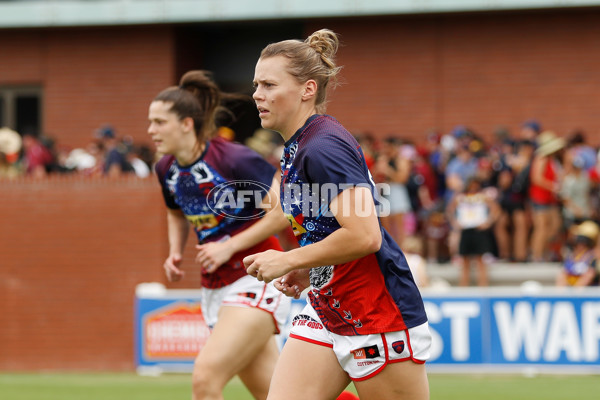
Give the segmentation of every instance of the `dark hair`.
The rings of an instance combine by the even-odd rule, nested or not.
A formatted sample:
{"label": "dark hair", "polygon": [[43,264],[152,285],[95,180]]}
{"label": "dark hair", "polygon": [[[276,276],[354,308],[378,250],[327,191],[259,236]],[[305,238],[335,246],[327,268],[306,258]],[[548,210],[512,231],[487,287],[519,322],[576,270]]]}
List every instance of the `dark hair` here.
{"label": "dark hair", "polygon": [[193,70],[184,74],[180,80],[179,86],[170,87],[160,92],[154,99],[154,101],[161,101],[172,104],[170,110],[178,116],[180,120],[188,117],[193,119],[195,132],[199,141],[204,141],[209,139],[216,134],[217,126],[217,115],[223,112],[232,115],[232,112],[223,105],[223,102],[229,100],[250,100],[250,96],[222,92],[214,80],[211,72],[203,70]]}
{"label": "dark hair", "polygon": [[263,49],[259,58],[267,58],[277,56],[283,56],[289,60],[289,64],[287,70],[299,83],[303,83],[311,79],[317,83],[317,90],[315,102],[315,106],[318,113],[324,113],[326,108],[327,88],[331,80],[335,85],[335,79],[341,67],[336,66],[335,61],[335,56],[339,46],[339,42],[338,35],[329,29],[321,29],[310,35],[305,41],[295,40],[287,40],[270,44]]}

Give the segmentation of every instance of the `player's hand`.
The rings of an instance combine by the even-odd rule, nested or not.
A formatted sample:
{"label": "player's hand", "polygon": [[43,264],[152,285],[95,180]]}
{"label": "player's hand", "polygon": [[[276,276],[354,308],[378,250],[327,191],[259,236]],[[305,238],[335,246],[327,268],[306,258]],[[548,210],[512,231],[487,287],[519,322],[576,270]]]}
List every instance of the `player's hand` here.
{"label": "player's hand", "polygon": [[175,282],[181,280],[186,273],[180,268],[182,262],[182,258],[181,254],[172,254],[166,259],[163,265],[167,278],[171,282]]}
{"label": "player's hand", "polygon": [[306,288],[310,286],[309,270],[305,269],[295,270],[291,271],[283,276],[274,280],[273,283],[274,287],[280,291],[287,296],[299,299],[301,294]]}
{"label": "player's hand", "polygon": [[273,250],[267,250],[267,251],[251,255],[244,258],[243,262],[249,275],[256,277],[260,281],[264,281],[266,284],[286,274],[292,270],[292,268],[287,261],[286,253],[284,252]]}
{"label": "player's hand", "polygon": [[231,259],[233,255],[233,251],[230,245],[227,244],[227,241],[220,241],[216,242],[211,242],[195,246],[198,252],[194,261],[200,265],[204,273],[213,273],[222,265]]}

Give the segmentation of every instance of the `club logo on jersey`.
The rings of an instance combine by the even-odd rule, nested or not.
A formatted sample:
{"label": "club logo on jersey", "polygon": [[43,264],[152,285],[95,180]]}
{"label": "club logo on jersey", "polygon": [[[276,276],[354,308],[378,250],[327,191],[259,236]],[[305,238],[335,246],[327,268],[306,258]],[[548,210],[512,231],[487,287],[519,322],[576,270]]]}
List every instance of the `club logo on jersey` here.
{"label": "club logo on jersey", "polygon": [[169,191],[171,194],[175,194],[176,190],[176,185],[179,175],[179,170],[176,166],[175,164],[172,164],[169,169],[166,175],[165,180],[166,186],[168,187]]}
{"label": "club logo on jersey", "polygon": [[400,354],[404,351],[405,345],[404,340],[400,340],[392,343],[392,347],[396,353]]}
{"label": "club logo on jersey", "polygon": [[190,173],[193,176],[196,183],[200,184],[213,181],[214,180],[214,176],[207,165],[203,162],[201,162],[196,164],[191,168]]}
{"label": "club logo on jersey", "polygon": [[266,212],[262,207],[263,201],[267,204],[273,204],[275,199],[264,198],[269,195],[270,186],[257,181],[247,180],[237,180],[223,183],[216,186],[209,191],[207,198],[207,205],[215,214],[232,218],[244,220],[257,219],[263,216]]}
{"label": "club logo on jersey", "polygon": [[380,353],[378,349],[377,345],[374,345],[370,346],[354,350],[351,351],[352,354],[354,359],[371,359],[375,358],[380,357]]}
{"label": "club logo on jersey", "polygon": [[330,282],[333,276],[333,271],[334,267],[331,265],[327,266],[324,266],[310,269],[310,282],[313,287],[320,289]]}

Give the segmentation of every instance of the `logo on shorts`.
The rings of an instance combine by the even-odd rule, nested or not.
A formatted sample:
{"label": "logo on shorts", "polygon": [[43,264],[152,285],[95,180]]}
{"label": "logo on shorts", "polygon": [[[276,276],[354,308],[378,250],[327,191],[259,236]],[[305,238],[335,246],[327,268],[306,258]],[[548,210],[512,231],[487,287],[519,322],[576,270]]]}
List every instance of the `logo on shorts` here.
{"label": "logo on shorts", "polygon": [[295,326],[306,326],[313,329],[322,329],[324,328],[322,324],[313,318],[308,315],[303,314],[299,314],[293,318],[292,325]]}
{"label": "logo on shorts", "polygon": [[350,351],[352,352],[354,360],[355,359],[370,359],[379,357],[380,355],[377,345],[373,345],[371,346],[366,347],[359,349]]}
{"label": "logo on shorts", "polygon": [[404,340],[400,340],[392,343],[392,347],[396,353],[400,354],[404,351],[405,345]]}
{"label": "logo on shorts", "polygon": [[251,299],[255,299],[257,297],[256,293],[250,292],[242,292],[238,294],[240,295],[238,296],[246,297]]}

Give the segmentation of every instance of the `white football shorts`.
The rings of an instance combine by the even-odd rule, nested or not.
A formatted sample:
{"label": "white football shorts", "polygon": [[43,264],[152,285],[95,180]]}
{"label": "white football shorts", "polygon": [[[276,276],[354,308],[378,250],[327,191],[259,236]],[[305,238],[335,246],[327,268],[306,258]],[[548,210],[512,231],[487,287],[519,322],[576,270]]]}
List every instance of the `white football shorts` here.
{"label": "white football shorts", "polygon": [[427,322],[421,325],[406,330],[376,334],[349,336],[337,335],[326,330],[312,306],[308,304],[299,314],[294,317],[289,337],[332,348],[341,366],[353,381],[360,381],[368,379],[378,374],[387,364],[411,360],[416,363],[423,363],[430,358],[431,336]]}
{"label": "white football shorts", "polygon": [[291,298],[284,295],[274,287],[272,283],[266,284],[249,275],[241,278],[229,285],[224,287],[215,289],[205,288],[201,288],[201,304],[203,316],[207,325],[211,329],[217,323],[219,309],[223,306],[249,307],[258,308],[271,314],[274,320],[276,330],[275,333],[279,333],[284,326],[289,316],[291,302]]}

